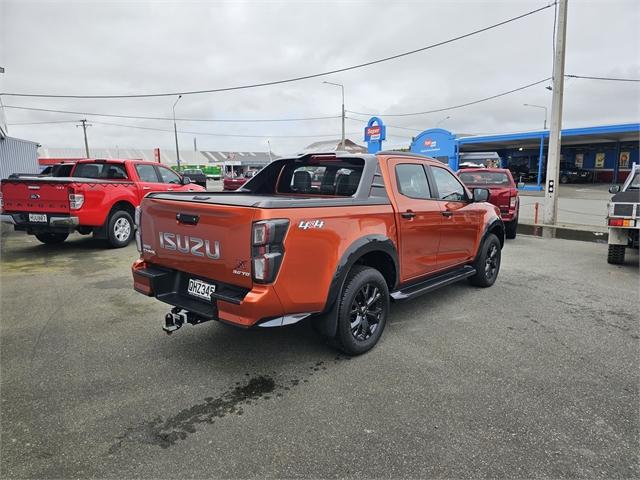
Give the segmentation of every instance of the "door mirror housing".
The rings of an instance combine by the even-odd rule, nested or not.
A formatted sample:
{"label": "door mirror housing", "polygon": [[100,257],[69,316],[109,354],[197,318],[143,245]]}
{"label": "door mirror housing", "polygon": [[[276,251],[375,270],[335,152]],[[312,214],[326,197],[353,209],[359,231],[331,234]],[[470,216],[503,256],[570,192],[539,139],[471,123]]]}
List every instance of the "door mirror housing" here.
{"label": "door mirror housing", "polygon": [[183,185],[187,185],[192,183],[189,177],[183,176],[182,179],[182,183]]}
{"label": "door mirror housing", "polygon": [[487,202],[489,198],[490,193],[488,189],[482,188],[475,188],[473,191],[473,201],[476,202]]}
{"label": "door mirror housing", "polygon": [[608,191],[612,194],[619,193],[620,191],[620,186],[618,185],[614,185],[610,186]]}

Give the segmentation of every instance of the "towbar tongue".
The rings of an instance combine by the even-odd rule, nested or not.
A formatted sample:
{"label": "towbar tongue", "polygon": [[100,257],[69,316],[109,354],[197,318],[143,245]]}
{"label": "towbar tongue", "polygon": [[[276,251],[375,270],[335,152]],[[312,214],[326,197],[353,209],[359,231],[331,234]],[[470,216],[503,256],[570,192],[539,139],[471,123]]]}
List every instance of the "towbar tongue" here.
{"label": "towbar tongue", "polygon": [[165,315],[165,326],[161,328],[168,334],[170,334],[182,327],[183,324],[188,323],[194,325],[200,324],[210,320],[179,307],[173,307],[170,312]]}

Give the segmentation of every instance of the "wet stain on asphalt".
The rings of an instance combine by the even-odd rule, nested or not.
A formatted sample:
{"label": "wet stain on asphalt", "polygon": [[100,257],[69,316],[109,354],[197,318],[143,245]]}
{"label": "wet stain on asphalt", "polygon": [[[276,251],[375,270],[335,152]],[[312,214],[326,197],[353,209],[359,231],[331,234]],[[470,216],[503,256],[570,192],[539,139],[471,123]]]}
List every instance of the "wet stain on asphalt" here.
{"label": "wet stain on asphalt", "polygon": [[[235,382],[235,386],[217,397],[206,397],[203,402],[182,410],[176,414],[164,419],[160,416],[132,427],[128,427],[122,435],[118,436],[107,452],[111,455],[115,454],[127,443],[136,443],[159,446],[164,449],[171,447],[181,440],[185,440],[187,436],[196,432],[199,425],[213,424],[216,420],[231,415],[239,416],[244,414],[244,407],[250,406],[262,401],[268,401],[274,398],[282,398],[285,392],[297,387],[302,383],[309,383],[307,378],[300,379],[295,378],[277,383],[271,375],[259,375],[251,376],[250,372],[243,375],[249,379],[244,382]],[[319,361],[310,367],[308,377],[328,369],[324,361]],[[344,360],[352,360],[348,356],[337,355],[332,363],[337,363]]]}
{"label": "wet stain on asphalt", "polygon": [[206,397],[203,402],[185,409],[165,419],[159,416],[138,426],[127,429],[108,450],[110,454],[116,453],[122,446],[125,441],[129,441],[169,448],[180,440],[184,440],[189,434],[195,433],[199,424],[212,424],[216,419],[231,415],[243,415],[242,406],[260,398],[267,400],[271,397],[267,395],[273,392],[278,388],[273,378],[266,376],[258,376],[252,378],[244,385],[237,386],[218,397]]}

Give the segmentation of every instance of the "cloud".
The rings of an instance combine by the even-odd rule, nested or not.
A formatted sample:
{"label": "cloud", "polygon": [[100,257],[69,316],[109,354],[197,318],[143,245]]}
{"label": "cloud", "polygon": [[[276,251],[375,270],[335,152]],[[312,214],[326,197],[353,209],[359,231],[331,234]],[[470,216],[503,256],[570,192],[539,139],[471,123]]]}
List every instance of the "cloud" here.
{"label": "cloud", "polygon": [[[219,87],[268,81],[337,68],[401,52],[446,39],[544,5],[541,1],[393,2],[278,2],[136,2],[114,1],[72,2],[39,2],[8,0],[0,2],[0,64],[7,70],[0,78],[2,91],[95,94],[154,92]],[[345,85],[347,110],[385,114],[426,110],[471,101],[551,76],[553,8],[522,20],[428,52],[325,78]],[[640,77],[640,6],[636,1],[592,2],[574,0],[569,4],[566,73]],[[322,84],[322,78],[288,84],[249,90],[184,97],[175,109],[178,117],[231,118],[268,118],[336,115],[340,114],[340,89]],[[385,119],[390,125],[426,130],[450,115],[441,125],[459,133],[505,132],[541,127],[543,111],[521,106],[524,102],[551,106],[551,94],[542,85],[468,108],[422,116]],[[294,123],[220,124],[179,122],[179,130],[196,131],[200,149],[265,150],[268,137],[274,150],[283,153],[299,150],[315,138],[276,138],[285,135],[340,135],[340,119]],[[573,79],[567,82],[564,110],[565,126],[572,126],[639,121],[640,89],[638,85]],[[170,117],[174,98],[94,100],[3,98],[4,104],[70,110]],[[172,130],[172,122],[91,118],[95,125],[89,129],[90,143],[97,147],[173,147],[173,134],[105,125],[100,121]],[[82,146],[82,132],[71,123],[10,127],[10,134],[52,146]],[[9,124],[79,118],[75,115],[5,110]],[[392,144],[408,143],[413,131],[389,128]],[[349,119],[346,130],[359,142],[364,124]],[[214,137],[211,133],[260,135],[264,138]],[[180,134],[181,145],[191,146],[193,134]]]}

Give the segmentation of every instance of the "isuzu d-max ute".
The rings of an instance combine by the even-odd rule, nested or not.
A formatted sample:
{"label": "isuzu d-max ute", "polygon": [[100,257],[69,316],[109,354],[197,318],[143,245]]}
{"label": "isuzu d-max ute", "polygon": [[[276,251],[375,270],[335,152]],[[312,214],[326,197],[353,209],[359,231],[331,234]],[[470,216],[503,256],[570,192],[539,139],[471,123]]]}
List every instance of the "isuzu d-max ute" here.
{"label": "isuzu d-max ute", "polygon": [[165,332],[173,332],[185,323],[198,324],[212,319],[243,327],[287,325],[308,318],[315,329],[349,355],[361,354],[373,347],[381,336],[389,315],[390,301],[408,299],[462,279],[484,288],[493,285],[498,274],[505,231],[498,208],[488,203],[488,190],[476,187],[473,197],[448,167],[433,159],[397,152],[382,152],[374,155],[334,152],[279,159],[269,164],[239,190],[231,193],[151,193],[144,198],[136,214],[139,227],[136,239],[141,256],[132,266],[134,290],[174,306],[165,318]]}

